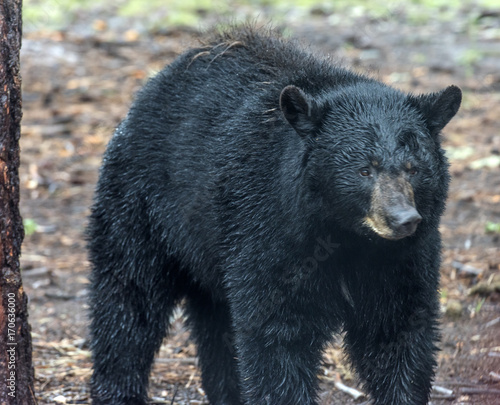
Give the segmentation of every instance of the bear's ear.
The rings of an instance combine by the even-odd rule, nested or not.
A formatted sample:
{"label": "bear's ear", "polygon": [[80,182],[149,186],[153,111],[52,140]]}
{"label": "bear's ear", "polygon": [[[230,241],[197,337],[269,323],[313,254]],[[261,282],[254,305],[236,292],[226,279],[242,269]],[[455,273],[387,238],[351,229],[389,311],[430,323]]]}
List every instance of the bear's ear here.
{"label": "bear's ear", "polygon": [[315,101],[301,89],[292,85],[288,85],[282,91],[280,97],[280,107],[285,118],[296,131],[302,136],[312,136],[318,129],[322,114],[319,107]]}
{"label": "bear's ear", "polygon": [[462,93],[459,87],[452,85],[439,92],[418,96],[410,96],[410,103],[416,107],[423,115],[431,135],[435,135],[443,129],[456,114],[460,106],[462,97]]}

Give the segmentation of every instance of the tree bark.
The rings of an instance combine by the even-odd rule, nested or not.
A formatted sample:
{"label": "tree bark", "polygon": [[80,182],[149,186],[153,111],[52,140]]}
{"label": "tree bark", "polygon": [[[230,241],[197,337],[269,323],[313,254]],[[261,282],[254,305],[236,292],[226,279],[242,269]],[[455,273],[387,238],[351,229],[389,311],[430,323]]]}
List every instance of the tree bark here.
{"label": "tree bark", "polygon": [[21,14],[22,0],[0,0],[0,405],[25,405],[36,404],[33,385],[34,373],[32,363],[32,353],[30,327],[28,321],[27,298],[23,290],[19,261],[20,250],[24,235],[22,220],[19,211],[19,151],[20,123],[22,114],[21,93],[21,81],[19,69],[19,53],[21,45],[22,21]]}

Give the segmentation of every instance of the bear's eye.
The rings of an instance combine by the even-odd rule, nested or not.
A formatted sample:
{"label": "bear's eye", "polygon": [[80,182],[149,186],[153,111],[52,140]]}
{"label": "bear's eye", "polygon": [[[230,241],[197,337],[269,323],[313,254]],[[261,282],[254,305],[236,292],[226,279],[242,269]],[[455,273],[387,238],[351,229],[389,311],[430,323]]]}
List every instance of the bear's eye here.
{"label": "bear's eye", "polygon": [[411,175],[416,175],[418,172],[419,171],[415,168],[413,167],[409,169],[408,172]]}
{"label": "bear's eye", "polygon": [[360,175],[364,177],[367,177],[371,176],[371,171],[369,169],[365,168],[359,171]]}

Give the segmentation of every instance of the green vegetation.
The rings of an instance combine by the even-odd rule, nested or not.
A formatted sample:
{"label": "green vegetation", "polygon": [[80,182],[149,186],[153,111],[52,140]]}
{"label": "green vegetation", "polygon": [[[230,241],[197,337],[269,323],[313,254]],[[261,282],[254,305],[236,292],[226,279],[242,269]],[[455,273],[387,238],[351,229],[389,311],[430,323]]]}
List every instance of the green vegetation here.
{"label": "green vegetation", "polygon": [[485,226],[485,231],[488,233],[495,233],[500,234],[500,223],[496,223],[489,221],[488,221]]}
{"label": "green vegetation", "polygon": [[449,160],[453,162],[453,161],[464,160],[469,158],[474,155],[475,151],[475,149],[468,145],[464,145],[466,146],[451,147],[453,146],[446,147],[445,151],[447,156]]}
{"label": "green vegetation", "polygon": [[475,49],[467,49],[463,54],[459,61],[460,64],[465,68],[465,72],[468,77],[472,77],[474,73],[474,69],[477,64],[481,61],[483,57],[483,53],[479,50]]}
{"label": "green vegetation", "polygon": [[28,218],[23,220],[23,224],[25,232],[25,235],[29,236],[33,234],[37,231],[38,225],[34,219],[33,219]]}
{"label": "green vegetation", "polygon": [[[199,26],[202,19],[208,15],[212,17],[240,20],[251,18],[271,19],[275,21],[310,17],[312,15],[322,15],[341,14],[347,18],[366,16],[377,19],[405,18],[409,24],[423,24],[431,20],[453,20],[461,10],[467,10],[468,14],[477,15],[470,11],[480,8],[498,8],[498,0],[352,0],[338,0],[334,2],[323,0],[151,0],[146,3],[141,0],[116,0],[107,4],[96,1],[74,0],[25,0],[23,9],[25,25],[29,29],[49,29],[69,27],[76,20],[79,11],[86,9],[105,9],[112,10],[108,14],[126,17],[136,17],[142,19],[152,28],[156,26]],[[474,18],[468,23],[475,24]]]}
{"label": "green vegetation", "polygon": [[475,307],[475,311],[474,309],[475,314],[478,314],[480,311],[484,303],[486,298],[485,299],[484,297],[480,299],[477,303]]}
{"label": "green vegetation", "polygon": [[79,10],[94,7],[99,5],[98,1],[72,0],[25,0],[23,3],[23,24],[25,29],[35,31],[47,29],[59,29],[67,27],[71,25],[76,17]]}

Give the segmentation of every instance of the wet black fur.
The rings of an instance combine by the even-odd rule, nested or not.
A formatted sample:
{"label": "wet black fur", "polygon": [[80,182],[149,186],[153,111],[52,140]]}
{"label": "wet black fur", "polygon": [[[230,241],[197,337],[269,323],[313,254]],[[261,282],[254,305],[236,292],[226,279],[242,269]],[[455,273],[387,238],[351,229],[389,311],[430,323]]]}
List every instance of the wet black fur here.
{"label": "wet black fur", "polygon": [[[448,165],[440,145],[439,133],[458,110],[461,90],[453,86],[439,93],[419,97],[405,94],[376,81],[343,69],[270,32],[246,27],[215,34],[198,48],[187,51],[146,84],[108,146],[102,166],[88,231],[91,266],[91,329],[94,370],[92,385],[93,404],[146,404],[148,377],[153,359],[167,331],[173,308],[184,298],[193,337],[197,343],[204,387],[211,404],[316,405],[317,375],[323,348],[334,332],[346,331],[345,345],[354,366],[376,405],[427,403],[434,371],[438,326],[438,288],[441,244],[438,228],[448,189]],[[365,167],[375,173],[401,174],[409,161],[419,172],[407,178],[414,191],[416,207],[423,219],[415,234],[398,241],[384,240],[361,223],[369,209],[373,179],[358,174]],[[375,158],[380,166],[370,167]]]}

